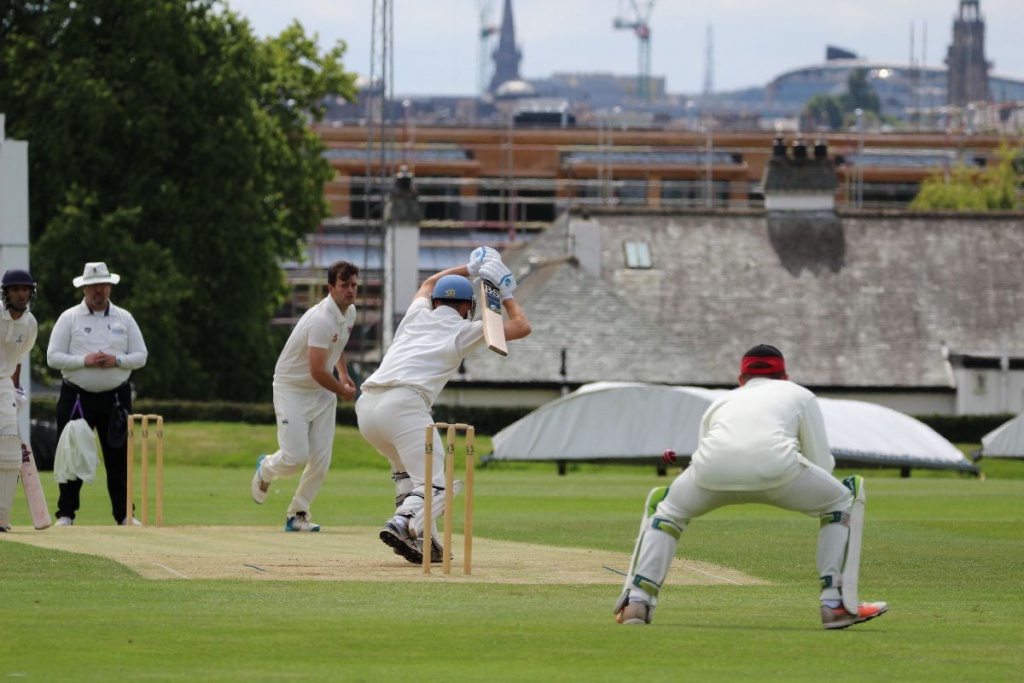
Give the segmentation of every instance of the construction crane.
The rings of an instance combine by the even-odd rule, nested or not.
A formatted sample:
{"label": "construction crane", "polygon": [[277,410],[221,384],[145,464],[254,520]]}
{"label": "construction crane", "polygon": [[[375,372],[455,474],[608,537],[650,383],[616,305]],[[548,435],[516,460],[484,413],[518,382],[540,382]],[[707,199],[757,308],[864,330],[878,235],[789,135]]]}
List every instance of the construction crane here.
{"label": "construction crane", "polygon": [[[651,29],[649,19],[653,9],[654,0],[641,1],[629,0],[628,4],[632,14],[620,9],[619,16],[615,18],[613,25],[615,29],[625,29],[632,30],[638,39],[638,53],[637,98],[648,103],[652,96],[650,84],[651,63],[650,42]],[[621,3],[619,8],[623,8],[626,3]]]}
{"label": "construction crane", "polygon": [[479,21],[478,88],[480,94],[486,94],[490,81],[490,55],[494,36],[498,33],[500,27],[490,21],[495,0],[476,0],[479,12]]}

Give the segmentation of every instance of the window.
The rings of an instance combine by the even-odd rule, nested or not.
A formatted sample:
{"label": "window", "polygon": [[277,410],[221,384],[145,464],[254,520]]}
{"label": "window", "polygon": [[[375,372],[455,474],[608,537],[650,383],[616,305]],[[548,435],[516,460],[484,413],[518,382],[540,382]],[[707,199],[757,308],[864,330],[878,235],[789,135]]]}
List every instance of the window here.
{"label": "window", "polygon": [[624,243],[625,257],[627,268],[636,269],[648,269],[652,267],[650,251],[648,243],[643,241],[628,241]]}

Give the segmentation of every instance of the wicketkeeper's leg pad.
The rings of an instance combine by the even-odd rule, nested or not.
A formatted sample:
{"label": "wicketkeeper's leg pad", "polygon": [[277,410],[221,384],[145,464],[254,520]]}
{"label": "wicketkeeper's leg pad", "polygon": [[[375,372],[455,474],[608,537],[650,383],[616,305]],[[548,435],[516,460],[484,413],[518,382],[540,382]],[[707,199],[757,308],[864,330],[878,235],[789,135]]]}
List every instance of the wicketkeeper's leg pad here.
{"label": "wicketkeeper's leg pad", "polygon": [[822,599],[842,599],[847,610],[856,613],[857,607],[857,590],[866,496],[863,479],[858,474],[845,479],[842,483],[851,489],[852,501],[850,509],[831,512],[822,516],[817,553],[817,561],[821,579]]}
{"label": "wicketkeeper's leg pad", "polygon": [[657,604],[660,591],[676,553],[678,541],[686,525],[656,514],[658,505],[667,495],[668,487],[657,487],[650,492],[645,502],[644,513],[638,537],[623,592],[613,609],[616,614],[631,600],[642,600],[648,603],[652,610]]}

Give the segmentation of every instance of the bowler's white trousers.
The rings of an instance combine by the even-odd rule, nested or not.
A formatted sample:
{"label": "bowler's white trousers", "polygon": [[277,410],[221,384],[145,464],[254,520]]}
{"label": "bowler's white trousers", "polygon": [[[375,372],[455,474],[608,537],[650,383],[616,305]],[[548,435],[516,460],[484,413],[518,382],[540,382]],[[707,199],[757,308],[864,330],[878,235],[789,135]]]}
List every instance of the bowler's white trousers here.
{"label": "bowler's white trousers", "polygon": [[296,492],[288,508],[287,516],[292,517],[298,512],[310,513],[310,508],[323,483],[330,465],[336,424],[337,396],[323,388],[313,391],[274,386],[273,397],[278,427],[278,451],[263,460],[260,469],[261,478],[268,482],[293,476],[301,469],[303,470]]}

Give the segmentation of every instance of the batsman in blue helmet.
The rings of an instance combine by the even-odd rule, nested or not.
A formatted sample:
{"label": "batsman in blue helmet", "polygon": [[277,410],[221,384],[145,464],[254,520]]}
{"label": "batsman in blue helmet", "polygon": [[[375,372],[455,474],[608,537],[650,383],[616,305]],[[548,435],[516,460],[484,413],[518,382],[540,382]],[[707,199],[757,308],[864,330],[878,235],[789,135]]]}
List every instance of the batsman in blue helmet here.
{"label": "batsman in blue helmet", "polygon": [[[503,323],[505,339],[509,341],[525,338],[532,331],[526,315],[513,296],[517,283],[495,249],[482,247],[472,252],[468,263],[436,273],[422,283],[398,328],[379,368],[362,383],[356,410],[360,432],[390,464],[396,487],[396,511],[380,531],[380,540],[411,563],[419,564],[423,561],[422,534],[426,523],[435,529],[437,517],[443,512],[445,497],[458,491],[445,491],[443,459],[435,459],[432,473],[425,472],[424,433],[434,422],[431,412],[433,403],[468,355],[484,344],[483,322],[473,320],[474,294],[470,278],[481,277],[500,286],[501,303],[506,317]],[[429,551],[432,562],[442,562],[445,551],[437,541],[438,535],[434,530]],[[424,485],[433,486],[431,512],[425,510]],[[444,452],[440,435],[434,430],[434,452]]]}

